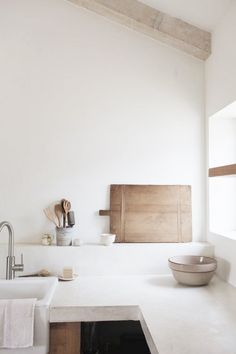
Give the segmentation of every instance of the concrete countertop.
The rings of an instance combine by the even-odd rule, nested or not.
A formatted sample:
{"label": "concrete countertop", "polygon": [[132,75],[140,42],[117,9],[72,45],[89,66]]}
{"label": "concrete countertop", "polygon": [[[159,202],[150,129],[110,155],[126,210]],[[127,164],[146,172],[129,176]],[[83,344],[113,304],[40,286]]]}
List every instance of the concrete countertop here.
{"label": "concrete countertop", "polygon": [[79,276],[76,280],[69,282],[59,282],[50,306],[50,322],[92,321],[105,320],[140,320],[145,335],[152,354],[236,354],[236,289],[215,277],[207,287],[190,287],[178,285],[170,275],[148,276],[94,276]]}

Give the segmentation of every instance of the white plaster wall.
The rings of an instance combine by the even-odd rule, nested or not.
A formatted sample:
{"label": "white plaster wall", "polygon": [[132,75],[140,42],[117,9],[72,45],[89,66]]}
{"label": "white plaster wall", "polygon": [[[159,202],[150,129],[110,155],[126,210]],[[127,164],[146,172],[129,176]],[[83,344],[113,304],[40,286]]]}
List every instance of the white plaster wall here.
{"label": "white plaster wall", "polygon": [[227,234],[233,233],[236,241],[236,197],[236,177],[219,177],[217,178],[210,178],[209,183],[209,222],[210,230],[216,233]]}
{"label": "white plaster wall", "polygon": [[208,237],[208,241],[214,246],[214,253],[218,263],[217,270],[217,274],[224,280],[236,287],[236,260],[235,256],[236,248],[236,240],[214,233],[210,233]]}
{"label": "white plaster wall", "polygon": [[223,16],[221,22],[216,27],[212,34],[212,54],[206,62],[206,109],[208,117],[215,113],[232,102],[236,100],[236,67],[235,63],[236,57],[236,48],[235,44],[236,32],[236,1],[233,0],[225,16]]}
{"label": "white plaster wall", "polygon": [[214,116],[210,118],[209,123],[209,167],[213,167],[231,164],[234,164],[236,160],[236,104],[235,107],[235,118],[225,118],[221,116],[216,117]]}
{"label": "white plaster wall", "polygon": [[[0,149],[1,172],[0,177],[0,219],[10,220],[15,228],[17,241],[38,243],[42,233],[52,229],[43,214],[42,209],[53,201],[65,197],[71,200],[78,226],[78,235],[86,241],[96,240],[100,233],[108,230],[108,218],[98,216],[98,210],[109,207],[109,185],[113,183],[152,184],[191,184],[193,188],[193,235],[195,242],[204,238],[205,193],[204,156],[204,63],[135,32],[75,6],[62,0],[13,0],[0,2],[0,126],[1,130]],[[6,242],[6,237],[1,236],[1,242]]]}
{"label": "white plaster wall", "polygon": [[[214,30],[212,40],[212,54],[206,64],[206,106],[207,118],[232,102],[236,101],[236,64],[236,46],[234,45],[236,36],[236,2],[232,0],[230,9],[224,17],[219,25]],[[208,241],[212,243],[215,247],[215,254],[218,259],[218,274],[227,281],[236,286],[236,265],[235,261],[236,245],[236,240],[214,233],[209,233],[208,237]],[[222,228],[222,223],[224,223],[232,229],[235,225],[235,216],[233,220],[232,209],[228,210],[229,202],[233,205],[235,211],[235,200],[236,178],[232,176],[230,180],[225,180],[221,179],[210,182],[212,187],[217,185],[219,193],[213,197],[217,198],[218,206],[211,210],[209,214],[215,213],[219,219],[216,223],[215,228]],[[226,154],[225,164],[230,162],[226,159],[233,155]],[[219,198],[221,192],[226,190],[226,193]],[[219,160],[223,161],[223,156],[218,156]],[[234,146],[236,137],[231,145]],[[227,138],[232,138],[231,133]],[[236,162],[231,160],[230,164]],[[231,214],[230,223],[228,219]],[[233,150],[231,154],[236,154]],[[216,161],[216,156],[212,159]],[[218,204],[220,199],[221,206]],[[222,218],[220,215],[222,211]],[[225,212],[227,209],[228,213]]]}
{"label": "white plaster wall", "polygon": [[[227,234],[234,232],[236,236],[236,189],[236,178],[223,177],[209,178],[209,222],[210,230],[216,233]],[[235,163],[236,159],[236,118],[226,118],[228,117],[223,115],[224,110],[219,112],[218,116],[212,116],[209,120],[209,167],[213,167],[231,164]],[[236,117],[236,109],[235,111],[235,117]]]}
{"label": "white plaster wall", "polygon": [[[212,257],[214,254],[214,247],[208,243],[200,242],[185,243],[137,244],[114,244],[108,247],[98,244],[90,244],[79,246],[65,247],[22,244],[16,244],[15,251],[16,261],[20,260],[21,252],[24,256],[24,272],[17,272],[15,276],[39,273],[40,269],[47,269],[53,275],[61,275],[64,266],[72,266],[75,272],[81,275],[93,276],[108,275],[108,276],[152,274],[170,274],[171,272],[168,266],[168,258],[178,255],[190,254],[208,256]],[[0,245],[0,278],[5,277],[6,271],[6,263],[7,249],[6,245]]]}

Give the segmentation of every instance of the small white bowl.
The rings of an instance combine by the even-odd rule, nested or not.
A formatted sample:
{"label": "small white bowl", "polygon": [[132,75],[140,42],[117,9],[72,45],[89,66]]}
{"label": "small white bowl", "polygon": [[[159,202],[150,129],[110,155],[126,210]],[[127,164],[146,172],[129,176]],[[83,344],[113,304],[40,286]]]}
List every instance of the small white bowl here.
{"label": "small white bowl", "polygon": [[115,240],[116,236],[115,234],[101,234],[100,239],[101,244],[106,245],[104,246],[109,246],[113,244]]}

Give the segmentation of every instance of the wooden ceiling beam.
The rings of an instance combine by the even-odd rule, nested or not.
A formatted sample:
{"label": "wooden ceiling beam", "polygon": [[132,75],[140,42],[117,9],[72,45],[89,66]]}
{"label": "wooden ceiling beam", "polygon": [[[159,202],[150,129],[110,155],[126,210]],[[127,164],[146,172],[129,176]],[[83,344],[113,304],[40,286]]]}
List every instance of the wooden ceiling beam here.
{"label": "wooden ceiling beam", "polygon": [[192,25],[177,18],[168,15],[136,0],[67,0],[70,2],[97,13],[114,21],[122,24],[132,29],[140,32],[166,44],[174,47],[202,60],[206,60],[211,53],[211,33]]}

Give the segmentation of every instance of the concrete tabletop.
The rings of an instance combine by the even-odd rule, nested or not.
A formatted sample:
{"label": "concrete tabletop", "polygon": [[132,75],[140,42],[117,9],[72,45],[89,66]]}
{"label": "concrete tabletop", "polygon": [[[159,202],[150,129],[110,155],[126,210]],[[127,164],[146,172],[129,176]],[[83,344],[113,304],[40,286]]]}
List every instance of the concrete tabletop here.
{"label": "concrete tabletop", "polygon": [[177,284],[171,275],[144,275],[140,276],[79,276],[76,280],[69,282],[59,282],[50,306],[50,322],[59,322],[117,320],[140,320],[147,341],[152,354],[236,354],[236,289],[215,276],[208,286],[200,287],[188,287]]}

